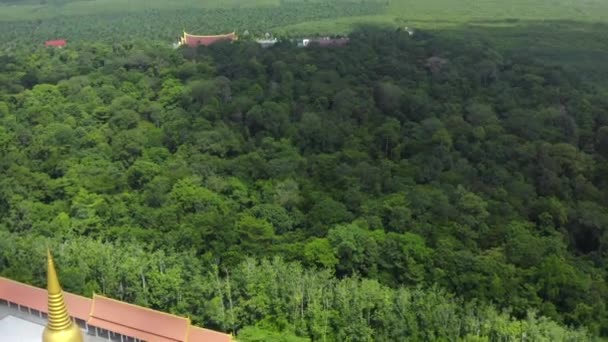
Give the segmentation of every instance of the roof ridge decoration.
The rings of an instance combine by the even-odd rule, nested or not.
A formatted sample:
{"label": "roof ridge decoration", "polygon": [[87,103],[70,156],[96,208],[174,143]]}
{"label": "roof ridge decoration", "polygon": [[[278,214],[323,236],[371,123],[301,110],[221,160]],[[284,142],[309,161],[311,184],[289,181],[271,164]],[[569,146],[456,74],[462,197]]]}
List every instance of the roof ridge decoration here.
{"label": "roof ridge decoration", "polygon": [[234,31],[229,33],[213,35],[196,35],[190,34],[185,31],[184,32],[184,36],[187,36],[195,38],[209,38],[224,37],[235,36],[236,34],[236,32]]}

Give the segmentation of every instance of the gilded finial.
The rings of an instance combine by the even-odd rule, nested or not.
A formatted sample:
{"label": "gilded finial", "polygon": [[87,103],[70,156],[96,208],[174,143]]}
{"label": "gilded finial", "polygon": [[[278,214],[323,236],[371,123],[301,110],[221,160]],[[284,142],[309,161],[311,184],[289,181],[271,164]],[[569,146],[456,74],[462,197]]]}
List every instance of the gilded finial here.
{"label": "gilded finial", "polygon": [[57,274],[55,268],[52,256],[49,249],[47,247],[47,280],[48,302],[48,323],[43,333],[43,342],[83,342],[83,338],[82,333],[76,324],[74,324],[69,316]]}
{"label": "gilded finial", "polygon": [[[47,288],[49,296],[52,295],[62,295],[62,291],[55,268],[53,259],[51,253],[49,249],[47,249]],[[50,307],[50,302],[49,305]],[[66,312],[67,314],[67,309]]]}

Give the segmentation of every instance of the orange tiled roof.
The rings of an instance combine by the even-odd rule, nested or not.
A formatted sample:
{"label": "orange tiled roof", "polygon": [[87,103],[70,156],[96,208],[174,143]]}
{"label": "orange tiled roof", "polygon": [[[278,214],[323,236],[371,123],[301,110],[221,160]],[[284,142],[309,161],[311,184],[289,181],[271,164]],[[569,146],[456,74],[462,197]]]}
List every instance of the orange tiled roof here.
{"label": "orange tiled roof", "polygon": [[233,338],[229,335],[215,331],[194,326],[191,326],[189,330],[188,339],[189,342],[195,341],[216,342],[231,342]]}
{"label": "orange tiled roof", "polygon": [[184,33],[184,39],[183,43],[189,46],[194,47],[199,45],[203,45],[208,46],[216,42],[225,40],[229,41],[233,41],[237,39],[236,35],[233,31],[232,33],[219,35],[204,36],[200,36]]}
{"label": "orange tiled roof", "polygon": [[[134,305],[95,294],[92,299],[72,294],[64,291],[64,295],[70,316],[87,321],[91,325],[124,335],[152,342],[232,342],[230,335],[190,325],[189,319]],[[47,291],[43,289],[0,277],[0,299],[4,300],[47,313]]]}
{"label": "orange tiled roof", "polygon": [[[185,341],[190,323],[188,319],[122,302],[98,295],[94,295],[93,299],[94,303],[89,320],[90,324],[109,330],[119,332],[114,329],[118,326],[125,327],[158,336],[168,341]],[[133,334],[125,334],[131,336]]]}
{"label": "orange tiled roof", "polygon": [[45,46],[48,47],[62,47],[66,46],[67,42],[66,40],[61,39],[59,40],[50,40],[45,42]]}
{"label": "orange tiled roof", "polygon": [[[0,277],[0,298],[41,312],[47,313],[47,290],[35,287],[8,279]],[[91,303],[91,299],[69,293],[64,291],[64,296],[68,310],[69,315],[78,319],[87,320],[89,316]]]}

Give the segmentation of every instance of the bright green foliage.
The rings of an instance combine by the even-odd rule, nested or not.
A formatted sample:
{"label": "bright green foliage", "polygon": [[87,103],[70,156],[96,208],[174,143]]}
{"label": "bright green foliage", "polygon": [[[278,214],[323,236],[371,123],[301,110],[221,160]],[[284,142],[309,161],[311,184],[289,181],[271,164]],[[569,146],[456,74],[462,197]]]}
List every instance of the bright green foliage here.
{"label": "bright green foliage", "polygon": [[311,340],[304,338],[298,337],[290,333],[283,331],[279,332],[275,332],[267,330],[257,327],[244,327],[239,333],[238,337],[238,341],[247,342],[306,342]]}
{"label": "bright green foliage", "polygon": [[[553,321],[529,311],[519,321],[486,305],[466,303],[434,287],[425,290],[418,288],[389,288],[373,280],[355,277],[338,280],[328,271],[309,271],[294,263],[287,263],[281,259],[259,262],[249,259],[225,272],[198,261],[194,255],[187,253],[146,252],[138,243],[102,243],[86,238],[78,238],[62,243],[50,240],[65,290],[81,292],[89,296],[92,291],[147,306],[179,314],[189,314],[195,323],[236,332],[240,341],[276,341],[301,342],[313,340],[340,341],[382,341],[409,340],[413,341],[446,340],[472,341],[517,340],[525,335],[534,341],[580,341],[592,339],[582,330],[566,329]],[[26,263],[43,264],[45,255],[44,238],[31,238],[0,232],[0,264],[4,275],[43,286],[45,280],[44,269],[28,267]]]}
{"label": "bright green foliage", "polygon": [[338,262],[338,260],[333,252],[331,243],[325,238],[315,238],[306,244],[304,248],[304,254],[303,252],[304,259],[308,264],[317,266],[325,268],[333,269]]}

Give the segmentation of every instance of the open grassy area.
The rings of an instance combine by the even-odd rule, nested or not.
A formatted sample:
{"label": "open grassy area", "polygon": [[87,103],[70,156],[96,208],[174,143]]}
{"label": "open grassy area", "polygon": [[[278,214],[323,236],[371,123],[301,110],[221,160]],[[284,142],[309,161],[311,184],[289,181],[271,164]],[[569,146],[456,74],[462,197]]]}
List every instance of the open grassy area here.
{"label": "open grassy area", "polygon": [[379,15],[318,20],[305,22],[281,27],[280,31],[288,33],[297,32],[315,33],[328,32],[346,32],[360,24],[376,24],[392,26],[405,26],[429,29],[441,29],[467,24],[497,27],[506,27],[519,26],[522,22],[567,20],[588,23],[595,23],[608,22],[608,1],[593,0],[585,1],[557,0],[516,0],[510,1],[488,0],[427,0],[423,1],[411,0],[391,0],[383,13]]}
{"label": "open grassy area", "polygon": [[[378,2],[386,4],[384,14],[373,17],[373,21],[392,25],[396,20],[414,22],[419,24],[426,23],[430,26],[489,20],[514,19],[525,20],[569,20],[602,22],[608,20],[608,2],[600,0],[585,0],[581,1],[563,0],[512,0],[508,1],[492,0],[385,0],[366,0],[362,1],[351,1],[354,5],[363,2]],[[44,5],[28,3],[24,4],[0,5],[0,20],[29,20],[46,19],[64,16],[75,16],[133,12],[152,10],[210,9],[221,8],[244,8],[278,6],[286,3],[315,2],[315,0],[217,0],[183,0],[175,1],[153,0],[94,0],[90,1],[75,1],[57,5],[52,3]],[[340,29],[350,22],[359,22],[356,17],[349,20],[336,20],[336,29]],[[319,25],[332,29],[329,23],[316,23],[312,21],[311,26]],[[344,2],[344,0],[335,0],[332,2]]]}
{"label": "open grassy area", "polygon": [[187,9],[243,8],[277,6],[279,5],[279,0],[251,0],[247,1],[239,0],[207,0],[203,1],[191,0],[168,1],[158,0],[95,0],[91,1],[78,1],[70,2],[60,5],[51,4],[43,5],[38,4],[8,5],[0,6],[0,20],[35,20],[56,18],[66,16],[100,15],[109,14],[122,14],[126,12],[140,12],[154,10],[165,10],[169,11]]}
{"label": "open grassy area", "polygon": [[8,45],[25,44],[38,44],[45,40],[60,37],[74,42],[94,40],[108,42],[142,40],[170,43],[185,30],[197,34],[214,34],[234,31],[241,33],[248,31],[255,36],[263,35],[267,32],[278,33],[280,27],[317,20],[332,20],[380,14],[385,9],[384,5],[376,1],[369,1],[361,3],[354,3],[345,1],[295,2],[290,1],[279,5],[258,6],[252,7],[236,7],[164,9],[146,9],[112,13],[101,11],[85,15],[64,15],[53,18],[30,20],[0,20],[0,41]]}
{"label": "open grassy area", "polygon": [[600,21],[608,20],[608,2],[600,0],[581,1],[563,0],[510,0],[506,1],[496,0],[460,0],[456,1],[446,0],[427,0],[423,1],[409,0],[392,0],[388,9],[389,14],[402,18],[415,21],[458,23],[462,22],[509,19],[530,20],[567,20]]}
{"label": "open grassy area", "polygon": [[500,50],[541,59],[549,63],[575,68],[598,80],[604,79],[608,74],[608,68],[604,61],[608,59],[608,1],[593,0],[587,1],[553,0],[516,0],[510,1],[488,0],[427,0],[423,1],[407,0],[391,0],[383,14],[301,22],[281,27],[277,31],[287,35],[302,34],[346,33],[361,24],[369,24],[392,27],[406,27],[429,30],[447,37],[486,42]]}
{"label": "open grassy area", "polygon": [[272,7],[302,3],[336,2],[356,4],[365,3],[387,3],[381,0],[340,0],[336,1],[314,0],[207,0],[203,1],[197,0],[181,0],[175,1],[153,0],[88,0],[84,1],[73,1],[60,4],[49,3],[44,5],[33,3],[0,5],[0,21],[33,20],[49,19],[53,18],[75,16],[118,14],[141,12],[156,10],[168,12],[187,9],[197,10]]}

